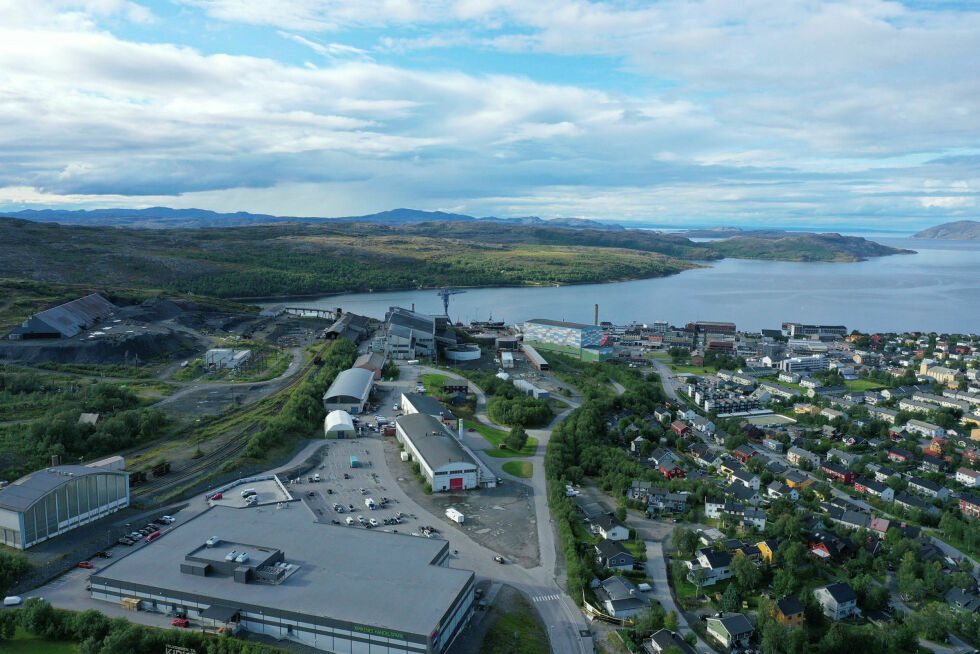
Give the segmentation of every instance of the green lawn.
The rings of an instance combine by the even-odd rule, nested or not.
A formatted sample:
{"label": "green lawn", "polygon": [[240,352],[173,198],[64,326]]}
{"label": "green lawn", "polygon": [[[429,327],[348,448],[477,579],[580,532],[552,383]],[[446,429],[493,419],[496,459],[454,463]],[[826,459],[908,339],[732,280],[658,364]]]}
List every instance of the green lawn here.
{"label": "green lawn", "polygon": [[709,374],[713,374],[717,372],[717,368],[710,366],[671,365],[669,367],[673,373],[689,373],[698,375]]}
{"label": "green lawn", "polygon": [[444,382],[453,379],[447,375],[429,373],[421,374],[421,379],[423,384],[426,388],[428,394],[433,395],[441,394]]}
{"label": "green lawn", "polygon": [[49,640],[29,634],[17,626],[13,641],[4,641],[0,649],[6,654],[77,654],[79,650],[75,644]]}
{"label": "green lawn", "polygon": [[[513,605],[506,607],[507,613],[499,616],[487,631],[478,654],[547,654],[550,650],[547,632],[537,617],[537,612],[524,598],[519,598]],[[493,608],[494,614],[501,609]]]}
{"label": "green lawn", "polygon": [[529,436],[525,445],[519,452],[514,451],[509,448],[500,449],[499,446],[504,443],[507,432],[494,428],[472,419],[463,422],[466,429],[473,428],[495,447],[494,448],[483,450],[489,455],[496,458],[503,458],[526,457],[533,456],[536,451],[538,440]]}
{"label": "green lawn", "polygon": [[849,391],[858,392],[882,388],[882,384],[873,380],[865,379],[861,379],[857,380],[852,380],[844,381]]}
{"label": "green lawn", "polygon": [[503,464],[502,469],[509,474],[517,477],[526,478],[532,477],[533,473],[533,466],[531,462],[523,461],[510,461]]}

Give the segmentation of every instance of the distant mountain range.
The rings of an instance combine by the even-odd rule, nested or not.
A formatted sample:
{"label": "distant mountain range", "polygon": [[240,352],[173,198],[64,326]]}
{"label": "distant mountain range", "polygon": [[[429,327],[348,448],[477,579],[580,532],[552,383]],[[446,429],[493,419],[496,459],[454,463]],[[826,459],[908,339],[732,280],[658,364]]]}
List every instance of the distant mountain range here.
{"label": "distant mountain range", "polygon": [[289,223],[321,224],[326,223],[364,223],[388,225],[406,225],[430,222],[474,222],[478,221],[517,225],[548,226],[587,229],[622,230],[622,226],[585,219],[544,219],[534,216],[511,218],[485,217],[479,218],[462,214],[401,208],[368,215],[331,218],[284,216],[243,212],[223,213],[198,209],[175,209],[164,206],[142,209],[46,210],[28,210],[1,213],[3,216],[20,218],[36,222],[52,222],[62,224],[158,229],[247,226],[260,224]]}
{"label": "distant mountain range", "polygon": [[740,236],[759,238],[781,238],[789,236],[796,236],[813,232],[797,231],[791,231],[776,229],[744,229],[732,226],[723,226],[721,227],[700,228],[680,231],[675,233],[688,238],[726,238]]}
{"label": "distant mountain range", "polygon": [[967,240],[980,240],[980,221],[965,220],[963,221],[951,222],[928,228],[913,235],[911,238],[926,239]]}

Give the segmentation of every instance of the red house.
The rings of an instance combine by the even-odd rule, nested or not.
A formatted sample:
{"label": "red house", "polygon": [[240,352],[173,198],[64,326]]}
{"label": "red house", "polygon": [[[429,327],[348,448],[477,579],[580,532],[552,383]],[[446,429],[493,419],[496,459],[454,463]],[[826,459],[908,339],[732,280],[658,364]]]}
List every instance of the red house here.
{"label": "red house", "polygon": [[751,445],[745,444],[747,445],[741,445],[734,450],[734,454],[737,459],[743,463],[747,463],[749,459],[758,454],[758,451],[754,449]]}
{"label": "red house", "polygon": [[972,517],[980,517],[980,498],[966,494],[962,494],[960,498],[959,505],[960,511],[965,515]]}
{"label": "red house", "polygon": [[680,478],[681,479],[685,478],[685,473],[683,469],[675,465],[666,464],[659,467],[660,472],[669,480]]}
{"label": "red house", "polygon": [[826,463],[821,466],[821,470],[826,474],[828,478],[846,485],[852,485],[856,478],[856,474],[832,463]]}
{"label": "red house", "polygon": [[912,453],[901,448],[892,448],[888,450],[887,456],[889,460],[898,463],[902,463],[910,461],[913,457]]}
{"label": "red house", "polygon": [[685,436],[691,433],[691,427],[682,421],[678,420],[675,420],[670,427],[678,436]]}
{"label": "red house", "polygon": [[975,464],[980,456],[980,452],[975,448],[970,448],[963,451],[962,453],[964,457],[971,465]]}

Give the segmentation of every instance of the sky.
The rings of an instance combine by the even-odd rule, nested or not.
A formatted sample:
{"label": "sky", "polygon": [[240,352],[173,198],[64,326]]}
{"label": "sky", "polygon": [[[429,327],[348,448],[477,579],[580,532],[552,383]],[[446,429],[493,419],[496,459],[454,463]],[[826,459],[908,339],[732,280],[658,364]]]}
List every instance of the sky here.
{"label": "sky", "polygon": [[496,216],[576,217],[669,226],[739,225],[909,231],[949,221],[977,218],[980,176],[980,3],[936,0],[824,2],[813,0],[112,0],[0,0],[0,210],[171,206],[302,216],[350,216],[402,207]]}

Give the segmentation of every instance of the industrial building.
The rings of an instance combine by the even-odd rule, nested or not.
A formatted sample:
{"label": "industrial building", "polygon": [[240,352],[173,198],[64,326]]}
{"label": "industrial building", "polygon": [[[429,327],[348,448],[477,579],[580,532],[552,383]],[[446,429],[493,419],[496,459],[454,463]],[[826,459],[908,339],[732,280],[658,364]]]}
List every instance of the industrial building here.
{"label": "industrial building", "polygon": [[435,398],[430,396],[411,393],[402,393],[399,402],[399,408],[407,415],[420,413],[432,416],[444,422],[451,421],[455,426],[456,416],[451,411]]}
{"label": "industrial building", "polygon": [[322,398],[324,408],[328,413],[337,410],[345,411],[352,414],[358,414],[363,411],[372,390],[374,379],[373,371],[362,368],[352,368],[339,373]]}
{"label": "industrial building", "polygon": [[419,313],[398,307],[391,307],[386,315],[385,322],[386,349],[388,356],[398,359],[414,359],[434,356],[436,349],[435,333],[436,329],[436,322],[433,316]]}
{"label": "industrial building", "polygon": [[[366,338],[370,330],[370,325],[371,319],[368,317],[350,313],[344,313],[328,328],[323,331],[320,337],[330,340],[334,340],[340,338],[345,338],[357,344]],[[336,313],[341,313],[339,308]]]}
{"label": "industrial building", "polygon": [[206,351],[205,355],[205,362],[208,367],[216,369],[229,369],[233,370],[238,368],[251,359],[252,351],[247,349],[243,350],[235,350],[227,348],[217,348]]}
{"label": "industrial building", "polygon": [[371,352],[360,355],[354,362],[353,368],[362,368],[372,371],[375,381],[380,380],[386,361],[384,354],[377,352]]}
{"label": "industrial building", "polygon": [[612,356],[612,349],[606,347],[602,330],[600,326],[544,319],[534,319],[523,323],[524,342],[534,348],[559,352],[572,356],[583,361],[602,361]]}
{"label": "industrial building", "polygon": [[419,463],[422,473],[434,491],[454,491],[496,486],[496,477],[439,419],[424,412],[401,416],[396,419],[396,436],[414,460]]}
{"label": "industrial building", "polygon": [[533,367],[540,371],[546,371],[550,369],[550,364],[530,345],[525,342],[522,346],[522,350]]}
{"label": "industrial building", "polygon": [[89,295],[35,314],[9,334],[8,338],[13,340],[70,338],[95,325],[120,309],[97,293]]}
{"label": "industrial building", "polygon": [[[130,501],[128,475],[124,470],[92,466],[64,465],[40,470],[19,479],[0,490],[0,543],[22,550],[80,526],[89,523],[128,506]],[[114,459],[106,459],[105,464],[115,466]]]}
{"label": "industrial building", "polygon": [[324,434],[326,438],[344,439],[353,438],[357,435],[357,430],[353,422],[351,415],[345,411],[339,410],[329,412],[324,420]]}
{"label": "industrial building", "polygon": [[326,652],[401,654],[440,654],[447,651],[472,616],[474,597],[474,572],[449,568],[450,552],[448,541],[319,523],[305,504],[289,502],[283,509],[270,504],[246,508],[215,506],[162,535],[156,542],[117,559],[88,579],[92,598],[189,619],[196,623],[234,633],[240,630],[295,642]]}
{"label": "industrial building", "polygon": [[807,339],[812,337],[831,336],[836,336],[843,337],[847,336],[847,330],[845,326],[841,325],[815,325],[787,322],[783,322],[781,328],[782,335],[793,339]]}
{"label": "industrial building", "polygon": [[528,381],[518,379],[513,382],[514,386],[520,391],[526,395],[539,399],[546,400],[550,398],[550,393],[546,390],[536,386]]}

